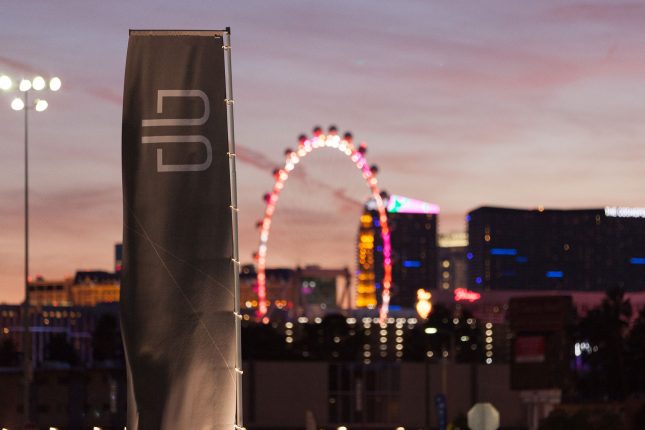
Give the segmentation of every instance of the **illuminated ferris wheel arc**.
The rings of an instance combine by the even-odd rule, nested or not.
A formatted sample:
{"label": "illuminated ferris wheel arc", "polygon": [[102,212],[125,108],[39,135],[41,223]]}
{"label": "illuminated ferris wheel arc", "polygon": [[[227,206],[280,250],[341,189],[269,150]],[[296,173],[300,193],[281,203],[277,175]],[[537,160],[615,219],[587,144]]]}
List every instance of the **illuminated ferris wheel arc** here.
{"label": "illuminated ferris wheel arc", "polygon": [[369,188],[376,204],[383,242],[383,265],[384,269],[382,299],[380,314],[381,320],[386,320],[389,308],[391,280],[392,280],[391,243],[386,211],[376,177],[377,169],[369,165],[365,157],[366,145],[362,144],[355,147],[351,133],[345,133],[342,137],[338,135],[336,127],[331,126],[327,134],[323,133],[320,127],[314,128],[312,137],[300,135],[298,146],[295,150],[286,150],[284,167],[274,170],[274,185],[272,191],[264,196],[266,205],[263,219],[258,224],[260,231],[260,242],[256,256],[257,264],[258,316],[264,317],[268,310],[266,294],[266,261],[271,224],[279,196],[285,185],[290,173],[309,153],[322,148],[332,148],[338,150],[349,158],[359,170]]}

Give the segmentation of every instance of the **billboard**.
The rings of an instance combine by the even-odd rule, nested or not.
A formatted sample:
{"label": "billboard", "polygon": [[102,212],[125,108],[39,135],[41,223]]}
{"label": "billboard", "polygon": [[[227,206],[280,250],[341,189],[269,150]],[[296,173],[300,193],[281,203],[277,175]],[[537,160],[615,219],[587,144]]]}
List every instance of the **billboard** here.
{"label": "billboard", "polygon": [[536,296],[532,297],[514,297],[509,302],[509,308],[506,316],[513,336],[512,345],[511,380],[511,388],[517,390],[538,390],[565,389],[572,381],[572,375],[569,366],[573,349],[568,329],[574,320],[575,314],[571,296]]}

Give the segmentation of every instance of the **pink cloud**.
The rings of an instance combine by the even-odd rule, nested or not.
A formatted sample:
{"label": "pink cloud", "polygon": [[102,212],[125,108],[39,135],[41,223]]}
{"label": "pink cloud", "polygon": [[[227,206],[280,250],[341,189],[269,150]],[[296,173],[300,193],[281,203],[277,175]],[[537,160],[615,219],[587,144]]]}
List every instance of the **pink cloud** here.
{"label": "pink cloud", "polygon": [[242,145],[236,143],[236,159],[244,163],[254,167],[258,169],[270,172],[277,167],[277,163],[267,157],[262,153],[250,147]]}
{"label": "pink cloud", "polygon": [[617,21],[623,23],[627,21],[638,22],[642,25],[645,18],[645,4],[634,2],[613,2],[604,4],[592,3],[586,3],[570,4],[554,8],[551,12],[551,16],[566,20],[576,19],[581,20],[596,20],[604,23],[608,22]]}
{"label": "pink cloud", "polygon": [[33,74],[38,73],[38,70],[31,65],[14,59],[3,56],[0,56],[0,64],[1,64],[15,70],[20,72]]}

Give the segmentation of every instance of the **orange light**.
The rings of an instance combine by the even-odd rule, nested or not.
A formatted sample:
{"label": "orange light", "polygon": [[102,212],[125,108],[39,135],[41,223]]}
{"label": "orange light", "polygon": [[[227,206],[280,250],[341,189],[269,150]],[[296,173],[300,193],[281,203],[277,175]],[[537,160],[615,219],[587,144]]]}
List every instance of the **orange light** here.
{"label": "orange light", "polygon": [[431,297],[431,293],[420,288],[417,292],[417,301],[416,308],[417,312],[422,319],[427,319],[432,310],[432,305],[430,301]]}

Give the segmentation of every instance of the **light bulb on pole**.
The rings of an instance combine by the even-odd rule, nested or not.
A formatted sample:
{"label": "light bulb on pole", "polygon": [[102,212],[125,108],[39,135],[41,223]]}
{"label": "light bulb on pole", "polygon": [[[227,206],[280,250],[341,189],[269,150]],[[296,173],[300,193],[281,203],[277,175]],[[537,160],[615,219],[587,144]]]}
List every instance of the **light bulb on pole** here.
{"label": "light bulb on pole", "polygon": [[[23,366],[24,378],[23,407],[25,424],[30,423],[32,417],[31,390],[31,384],[33,376],[33,367],[31,361],[30,317],[31,306],[30,302],[29,249],[29,165],[28,114],[31,109],[41,113],[48,108],[48,102],[43,99],[36,99],[30,104],[29,94],[31,90],[42,91],[47,88],[47,81],[41,76],[36,76],[33,80],[23,79],[19,81],[18,90],[23,93],[21,97],[14,98],[9,106],[15,111],[24,111],[24,161],[25,165],[24,174],[24,210],[25,262],[24,266],[25,284],[25,297],[22,314],[23,338],[22,342],[23,348]],[[11,90],[13,86],[13,81],[8,75],[0,75],[0,90]],[[58,91],[61,87],[61,79],[54,77],[49,80],[49,90]]]}
{"label": "light bulb on pole", "polygon": [[13,84],[11,79],[9,76],[5,75],[0,75],[0,90],[10,90]]}
{"label": "light bulb on pole", "polygon": [[60,89],[62,84],[61,80],[57,77],[52,77],[49,83],[49,88],[50,90],[55,92],[59,90]]}
{"label": "light bulb on pole", "polygon": [[48,103],[46,100],[38,99],[35,102],[35,110],[39,112],[41,112],[47,109],[48,105]]}
{"label": "light bulb on pole", "polygon": [[26,92],[30,90],[32,88],[32,84],[30,80],[24,79],[20,80],[19,89],[22,92]]}
{"label": "light bulb on pole", "polygon": [[36,76],[32,81],[32,86],[34,90],[39,91],[43,90],[47,84],[42,76]]}
{"label": "light bulb on pole", "polygon": [[11,103],[11,108],[15,111],[19,111],[24,109],[25,108],[25,104],[22,98],[14,98],[12,102]]}

